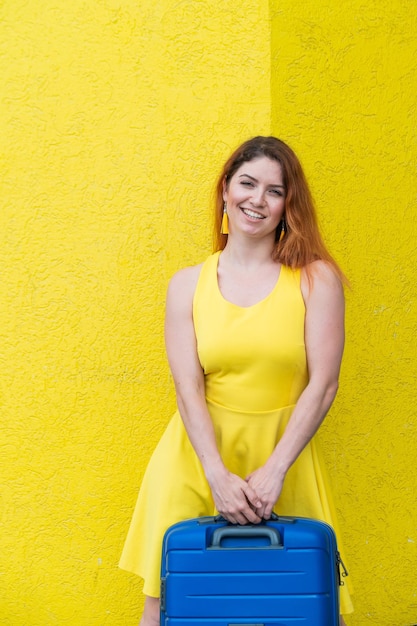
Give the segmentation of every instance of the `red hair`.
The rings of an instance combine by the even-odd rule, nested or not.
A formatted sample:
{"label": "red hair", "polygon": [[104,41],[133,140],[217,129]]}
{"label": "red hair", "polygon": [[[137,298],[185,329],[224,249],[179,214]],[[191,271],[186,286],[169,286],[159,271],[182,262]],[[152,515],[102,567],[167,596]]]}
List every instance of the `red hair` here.
{"label": "red hair", "polygon": [[272,256],[274,260],[294,269],[304,267],[317,260],[322,260],[326,262],[332,267],[344,284],[348,282],[342,271],[327,249],[320,233],[313,199],[306,179],[299,160],[291,148],[281,140],[271,136],[267,137],[257,136],[247,141],[235,150],[226,162],[220,175],[216,187],[214,231],[214,251],[223,250],[227,242],[227,235],[220,234],[223,211],[223,196],[224,184],[228,185],[230,180],[243,163],[262,157],[267,157],[278,162],[282,170],[283,181],[285,188],[285,236],[279,241],[282,226],[282,222],[278,225],[275,244]]}

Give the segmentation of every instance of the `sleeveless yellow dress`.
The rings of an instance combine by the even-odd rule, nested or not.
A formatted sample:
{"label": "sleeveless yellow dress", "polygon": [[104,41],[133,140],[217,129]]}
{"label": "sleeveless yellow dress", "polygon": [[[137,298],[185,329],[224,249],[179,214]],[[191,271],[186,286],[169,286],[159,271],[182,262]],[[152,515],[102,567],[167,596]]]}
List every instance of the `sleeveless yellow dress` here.
{"label": "sleeveless yellow dress", "polygon": [[[232,472],[244,478],[267,461],[284,431],[293,409],[308,380],[304,335],[305,308],[300,286],[300,273],[282,265],[275,289],[264,299],[251,307],[240,307],[225,300],[218,287],[217,272],[219,251],[206,260],[201,270],[194,297],[193,314],[199,358],[205,375],[207,405],[214,425],[218,446],[226,467]],[[164,532],[170,525],[188,518],[217,514],[211,493],[200,463],[190,443],[178,410],[172,418],[152,456],[145,474],[119,566],[144,578],[143,593],[158,598],[160,590],[161,545]],[[287,474],[282,492],[274,509],[277,514],[317,518],[328,522],[337,530],[337,522],[326,473],[315,437],[302,452]],[[353,610],[346,583],[341,589],[341,611],[346,614]]]}

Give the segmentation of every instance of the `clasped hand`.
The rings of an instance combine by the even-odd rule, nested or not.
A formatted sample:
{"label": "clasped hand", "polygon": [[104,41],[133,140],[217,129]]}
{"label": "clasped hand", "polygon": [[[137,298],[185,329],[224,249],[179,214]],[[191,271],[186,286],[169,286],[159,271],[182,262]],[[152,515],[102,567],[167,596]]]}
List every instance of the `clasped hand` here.
{"label": "clasped hand", "polygon": [[263,519],[269,519],[274,506],[278,499],[282,489],[283,479],[278,478],[270,469],[263,466],[253,472],[244,480],[231,472],[227,472],[211,483],[211,489],[216,508],[221,515],[231,523],[243,525],[250,523],[257,524]]}

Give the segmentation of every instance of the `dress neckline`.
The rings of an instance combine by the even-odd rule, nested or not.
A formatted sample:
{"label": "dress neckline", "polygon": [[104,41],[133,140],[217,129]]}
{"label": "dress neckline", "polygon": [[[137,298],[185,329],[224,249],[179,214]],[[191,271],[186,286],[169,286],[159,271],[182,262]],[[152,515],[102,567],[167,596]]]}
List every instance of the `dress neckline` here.
{"label": "dress neckline", "polygon": [[258,306],[270,299],[277,289],[280,282],[281,277],[283,273],[283,265],[281,264],[276,282],[271,290],[265,297],[258,301],[253,304],[246,306],[239,305],[234,303],[230,301],[225,297],[221,291],[219,284],[218,273],[218,267],[221,251],[218,251],[216,254],[217,258],[215,260],[215,281],[217,292],[221,300],[223,300],[227,304],[238,309],[247,310]]}

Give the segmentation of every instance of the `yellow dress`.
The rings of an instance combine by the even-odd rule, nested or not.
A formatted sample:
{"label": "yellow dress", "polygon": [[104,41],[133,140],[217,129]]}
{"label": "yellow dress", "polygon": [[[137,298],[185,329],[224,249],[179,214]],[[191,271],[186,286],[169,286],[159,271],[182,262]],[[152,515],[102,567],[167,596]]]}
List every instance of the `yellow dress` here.
{"label": "yellow dress", "polygon": [[[219,252],[209,257],[203,265],[194,295],[193,314],[199,358],[205,375],[207,405],[214,425],[218,446],[226,467],[232,472],[244,478],[264,463],[271,454],[283,432],[295,405],[308,380],[304,335],[305,306],[300,288],[300,273],[282,265],[275,289],[264,299],[251,307],[240,307],[225,300],[218,287],[217,272]],[[162,534],[170,525],[187,518],[217,514],[210,490],[200,463],[190,443],[178,410],[172,418],[153,454],[146,471],[119,566],[144,578],[144,594],[159,597]],[[282,492],[274,509],[277,514],[317,518],[330,523],[337,530],[337,523],[326,473],[316,439],[312,439],[287,473]],[[341,589],[341,613],[353,611],[346,583]]]}

